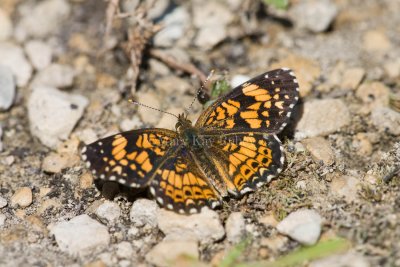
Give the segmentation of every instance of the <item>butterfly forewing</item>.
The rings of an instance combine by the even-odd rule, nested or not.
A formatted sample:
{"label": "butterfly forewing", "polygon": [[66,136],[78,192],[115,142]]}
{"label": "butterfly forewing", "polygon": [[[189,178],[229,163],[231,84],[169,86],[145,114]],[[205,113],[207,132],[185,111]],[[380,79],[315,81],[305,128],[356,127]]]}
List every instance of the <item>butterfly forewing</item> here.
{"label": "butterfly forewing", "polygon": [[127,186],[136,187],[142,187],[147,185],[152,173],[162,161],[168,150],[174,143],[177,137],[177,133],[166,129],[143,129],[125,132],[102,139],[95,142],[84,147],[82,151],[82,156],[88,166],[96,177],[104,180],[115,181]]}
{"label": "butterfly forewing", "polygon": [[201,115],[196,124],[203,132],[214,132],[219,131],[224,133],[237,132],[252,132],[277,133],[283,129],[286,124],[294,106],[298,99],[298,84],[294,73],[289,69],[277,69],[260,75],[237,87],[226,95],[218,99],[206,110]]}

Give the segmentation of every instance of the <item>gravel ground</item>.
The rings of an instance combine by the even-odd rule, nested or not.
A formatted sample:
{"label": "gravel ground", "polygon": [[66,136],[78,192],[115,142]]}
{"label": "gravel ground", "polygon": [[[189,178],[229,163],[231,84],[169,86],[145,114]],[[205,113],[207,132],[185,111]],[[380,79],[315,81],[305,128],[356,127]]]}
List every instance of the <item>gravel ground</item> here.
{"label": "gravel ground", "polygon": [[[300,248],[338,237],[348,240],[352,246],[346,252],[310,262],[309,266],[400,266],[400,88],[400,29],[400,1],[351,0],[293,1],[285,11],[264,4],[260,1],[221,0],[217,1],[200,1],[160,0],[153,7],[149,0],[138,8],[135,0],[120,0],[120,16],[106,20],[112,10],[106,1],[86,0],[1,0],[0,5],[0,266],[218,266],[233,246],[245,240],[250,240],[237,261],[273,261]],[[292,121],[280,135],[286,154],[286,167],[279,177],[259,190],[240,199],[229,199],[217,210],[204,209],[198,214],[183,216],[160,208],[146,191],[138,192],[111,182],[99,183],[85,167],[79,155],[80,146],[121,131],[148,127],[174,128],[176,119],[166,114],[133,105],[127,101],[131,97],[142,103],[174,113],[181,113],[190,103],[202,79],[214,68],[217,77],[223,76],[234,86],[259,73],[281,67],[292,67],[299,81],[301,99],[292,116]],[[203,106],[196,102],[190,118],[198,118]],[[163,26],[156,31],[138,32],[141,26],[150,30],[153,24]]]}

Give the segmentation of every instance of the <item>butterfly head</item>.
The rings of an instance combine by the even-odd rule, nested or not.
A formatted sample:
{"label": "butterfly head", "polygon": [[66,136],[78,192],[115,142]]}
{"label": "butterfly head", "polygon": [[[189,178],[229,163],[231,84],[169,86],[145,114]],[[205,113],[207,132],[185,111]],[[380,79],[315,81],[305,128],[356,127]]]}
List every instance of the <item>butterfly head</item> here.
{"label": "butterfly head", "polygon": [[178,115],[178,121],[175,126],[175,127],[178,132],[182,132],[188,129],[193,128],[192,123],[192,122],[188,119],[186,114],[183,113]]}

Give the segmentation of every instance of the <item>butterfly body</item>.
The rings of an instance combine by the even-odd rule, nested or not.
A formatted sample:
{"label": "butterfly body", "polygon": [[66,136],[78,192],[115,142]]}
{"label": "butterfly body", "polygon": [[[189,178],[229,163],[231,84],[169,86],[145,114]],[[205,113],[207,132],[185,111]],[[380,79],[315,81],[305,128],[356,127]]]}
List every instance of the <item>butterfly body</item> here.
{"label": "butterfly body", "polygon": [[267,183],[281,172],[284,162],[283,149],[277,135],[286,124],[293,108],[298,99],[298,83],[292,71],[288,69],[278,69],[260,75],[234,89],[226,95],[218,99],[202,113],[194,125],[182,114],[178,116],[176,131],[154,128],[129,131],[105,138],[88,145],[82,150],[82,157],[97,178],[116,182],[133,187],[149,187],[151,193],[162,207],[181,213],[197,213],[204,205],[214,208],[220,204],[223,197],[230,195],[239,197]]}

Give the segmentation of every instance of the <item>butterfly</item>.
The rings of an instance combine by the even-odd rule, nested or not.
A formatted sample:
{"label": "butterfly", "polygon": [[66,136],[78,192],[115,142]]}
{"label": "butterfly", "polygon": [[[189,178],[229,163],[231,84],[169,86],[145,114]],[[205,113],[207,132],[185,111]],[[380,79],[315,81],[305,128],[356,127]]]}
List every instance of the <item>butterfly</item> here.
{"label": "butterfly", "polygon": [[161,206],[179,213],[197,213],[205,206],[215,208],[221,204],[224,197],[230,196],[239,197],[260,187],[278,175],[282,170],[284,163],[284,154],[282,145],[277,135],[286,125],[293,109],[299,98],[299,87],[295,75],[290,69],[282,68],[264,73],[251,79],[219,98],[203,111],[194,125],[184,114],[179,115],[175,131],[156,128],[141,129],[124,132],[104,138],[82,148],[82,157],[96,178],[108,181],[115,181],[126,186],[138,188],[148,187],[150,192]]}

